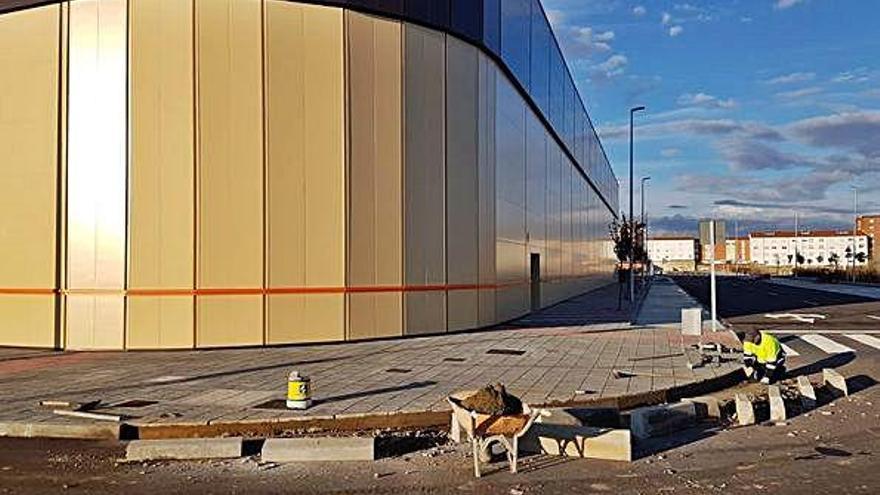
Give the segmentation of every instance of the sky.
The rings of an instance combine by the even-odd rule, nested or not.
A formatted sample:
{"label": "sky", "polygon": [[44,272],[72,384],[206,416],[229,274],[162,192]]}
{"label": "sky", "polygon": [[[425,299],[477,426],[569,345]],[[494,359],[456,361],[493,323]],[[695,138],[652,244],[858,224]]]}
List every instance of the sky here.
{"label": "sky", "polygon": [[880,0],[692,0],[688,2],[659,0],[542,0],[621,185],[621,210],[628,210],[629,107],[646,104],[648,110],[637,115],[635,133],[636,213],[640,206],[638,179],[651,176],[646,192],[650,229],[655,234],[694,234],[698,218],[725,218],[731,235],[738,225],[740,236],[754,230],[793,229],[796,212],[804,229],[852,228],[856,185],[860,214],[880,212]]}

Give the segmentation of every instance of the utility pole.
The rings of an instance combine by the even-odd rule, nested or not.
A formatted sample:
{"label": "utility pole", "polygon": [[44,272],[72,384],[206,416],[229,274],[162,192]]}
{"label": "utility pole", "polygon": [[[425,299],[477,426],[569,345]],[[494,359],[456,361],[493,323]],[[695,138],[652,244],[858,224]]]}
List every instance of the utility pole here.
{"label": "utility pole", "polygon": [[798,213],[796,210],[794,214],[795,236],[795,259],[794,257],[795,267],[793,273],[794,277],[797,278],[798,261],[799,247],[799,222]]}
{"label": "utility pole", "polygon": [[715,258],[715,246],[716,242],[715,235],[715,220],[711,218],[710,223],[710,272],[711,294],[711,310],[712,330],[713,332],[717,331],[716,325],[717,315],[717,300],[716,281]]}
{"label": "utility pole", "polygon": [[853,231],[852,256],[852,282],[855,283],[856,281],[856,271],[857,237],[858,215],[858,186],[851,186],[854,192],[854,222]]}
{"label": "utility pole", "polygon": [[630,133],[629,166],[629,210],[630,232],[629,267],[629,278],[630,300],[634,304],[635,293],[634,268],[635,246],[635,228],[634,213],[634,158],[633,154],[634,150],[634,113],[645,110],[644,106],[630,108]]}

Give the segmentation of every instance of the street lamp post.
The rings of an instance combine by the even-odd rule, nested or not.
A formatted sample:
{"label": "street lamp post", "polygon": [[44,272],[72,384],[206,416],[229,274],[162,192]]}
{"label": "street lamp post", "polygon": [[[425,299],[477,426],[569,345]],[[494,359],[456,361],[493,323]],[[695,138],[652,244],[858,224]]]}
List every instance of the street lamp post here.
{"label": "street lamp post", "polygon": [[634,258],[635,254],[634,231],[635,224],[634,219],[634,159],[633,155],[634,147],[634,113],[645,110],[646,106],[638,106],[630,109],[630,133],[629,166],[629,210],[630,232],[629,267],[629,279],[630,301],[634,302],[635,293],[634,278]]}
{"label": "street lamp post", "polygon": [[856,280],[856,270],[857,238],[858,216],[858,187],[854,185],[851,187],[854,193],[854,221],[853,232],[852,255],[852,280],[855,284]]}
{"label": "street lamp post", "polygon": [[647,250],[648,242],[648,237],[647,220],[645,208],[645,192],[646,182],[650,180],[651,176],[641,177],[640,189],[641,199],[641,218],[640,220],[643,226],[643,246],[645,250]]}

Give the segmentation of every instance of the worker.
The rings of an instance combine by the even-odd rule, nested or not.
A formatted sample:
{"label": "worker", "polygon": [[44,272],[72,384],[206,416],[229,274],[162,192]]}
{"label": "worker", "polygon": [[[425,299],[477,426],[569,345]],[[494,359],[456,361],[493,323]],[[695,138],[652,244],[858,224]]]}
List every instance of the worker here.
{"label": "worker", "polygon": [[762,383],[767,384],[772,383],[782,378],[785,373],[785,353],[778,339],[768,332],[751,330],[745,336],[743,342],[743,351],[744,369],[749,379],[758,380]]}

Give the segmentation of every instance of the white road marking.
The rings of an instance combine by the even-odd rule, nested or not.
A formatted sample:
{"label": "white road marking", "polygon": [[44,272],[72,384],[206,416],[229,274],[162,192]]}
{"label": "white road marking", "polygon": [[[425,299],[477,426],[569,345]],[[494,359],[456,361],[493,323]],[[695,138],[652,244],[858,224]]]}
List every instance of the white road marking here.
{"label": "white road marking", "polygon": [[768,291],[768,294],[772,296],[779,296],[780,294],[776,292],[770,291]]}
{"label": "white road marking", "polygon": [[824,320],[828,317],[826,315],[818,314],[803,314],[785,313],[780,314],[765,314],[764,317],[774,319],[792,319],[800,322],[812,324],[818,319]]}
{"label": "white road marking", "polygon": [[864,334],[846,334],[847,337],[857,341],[865,345],[872,347],[876,349],[880,349],[880,338],[879,338]]}
{"label": "white road marking", "polygon": [[870,315],[864,315],[867,317],[871,319],[877,320],[880,321],[880,316]]}
{"label": "white road marking", "polygon": [[876,334],[880,335],[880,330],[865,330],[856,328],[850,329],[831,330],[817,329],[809,329],[805,328],[801,329],[795,328],[774,328],[771,332],[775,334],[796,335],[824,334],[839,335],[843,335],[852,333],[867,334]]}
{"label": "white road marking", "polygon": [[780,344],[786,355],[792,357],[799,356],[800,354],[796,351],[790,347],[783,343],[780,343]]}
{"label": "white road marking", "polygon": [[821,304],[817,302],[809,300],[804,300],[803,302],[807,304],[809,304],[815,306],[820,306]]}
{"label": "white road marking", "polygon": [[845,346],[823,336],[815,334],[803,335],[799,337],[802,340],[817,347],[826,353],[833,354],[855,352],[852,348]]}

